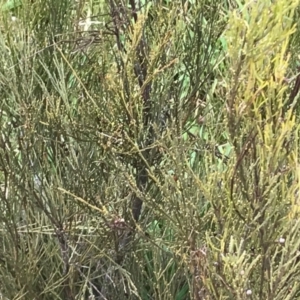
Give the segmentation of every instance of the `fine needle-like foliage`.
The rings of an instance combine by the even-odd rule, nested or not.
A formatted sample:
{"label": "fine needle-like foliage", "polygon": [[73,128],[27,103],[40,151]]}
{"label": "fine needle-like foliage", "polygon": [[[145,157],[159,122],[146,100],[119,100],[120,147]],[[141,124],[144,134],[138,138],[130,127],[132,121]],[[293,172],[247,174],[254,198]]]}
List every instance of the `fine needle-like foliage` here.
{"label": "fine needle-like foliage", "polygon": [[299,0],[258,1],[100,0],[34,0],[6,1],[0,0],[0,13],[0,299],[50,300],[105,299],[177,300],[252,299],[266,300],[300,299],[300,244],[299,197],[300,179],[298,130],[299,116],[298,93],[300,86],[298,47],[299,43]]}

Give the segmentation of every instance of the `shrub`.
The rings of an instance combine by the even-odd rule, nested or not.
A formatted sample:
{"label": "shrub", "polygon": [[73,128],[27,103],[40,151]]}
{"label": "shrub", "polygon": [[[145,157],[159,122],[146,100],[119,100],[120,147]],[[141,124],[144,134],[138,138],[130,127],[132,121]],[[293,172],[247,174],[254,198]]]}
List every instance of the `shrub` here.
{"label": "shrub", "polygon": [[1,195],[0,210],[0,292],[3,299],[271,299],[299,299],[299,230],[298,99],[299,77],[297,73],[298,17],[298,0],[260,1],[120,1],[23,0],[1,2],[0,69],[1,112],[0,163]]}

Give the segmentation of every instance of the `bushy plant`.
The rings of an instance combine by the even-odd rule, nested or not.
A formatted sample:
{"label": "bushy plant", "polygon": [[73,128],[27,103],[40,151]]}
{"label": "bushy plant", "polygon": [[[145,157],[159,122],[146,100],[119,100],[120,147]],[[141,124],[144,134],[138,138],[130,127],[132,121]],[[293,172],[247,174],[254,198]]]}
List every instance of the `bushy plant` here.
{"label": "bushy plant", "polygon": [[300,299],[299,284],[299,229],[298,98],[299,80],[297,60],[299,0],[259,1],[147,1],[22,0],[18,1],[1,1],[0,32],[0,127],[0,194],[0,296],[4,299],[177,299]]}

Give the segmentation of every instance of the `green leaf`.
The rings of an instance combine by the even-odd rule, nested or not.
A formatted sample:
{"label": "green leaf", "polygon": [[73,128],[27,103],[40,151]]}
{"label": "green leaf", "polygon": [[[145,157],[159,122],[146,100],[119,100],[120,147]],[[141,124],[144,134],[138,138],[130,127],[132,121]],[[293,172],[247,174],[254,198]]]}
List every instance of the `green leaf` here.
{"label": "green leaf", "polygon": [[22,5],[22,1],[20,0],[11,0],[7,1],[2,7],[1,10],[4,11],[8,11],[16,8]]}

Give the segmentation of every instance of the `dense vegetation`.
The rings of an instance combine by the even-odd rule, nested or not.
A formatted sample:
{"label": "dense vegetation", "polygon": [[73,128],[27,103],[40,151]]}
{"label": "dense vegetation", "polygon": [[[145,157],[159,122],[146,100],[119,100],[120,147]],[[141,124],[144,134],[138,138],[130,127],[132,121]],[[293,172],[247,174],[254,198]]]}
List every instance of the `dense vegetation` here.
{"label": "dense vegetation", "polygon": [[300,107],[298,103],[300,83],[299,66],[299,0],[293,0],[189,0],[77,0],[1,0],[0,5],[0,242],[0,299],[52,300],[101,299],[183,300],[188,299],[256,299],[265,300],[300,299],[300,239],[299,222],[300,202],[299,127]]}

